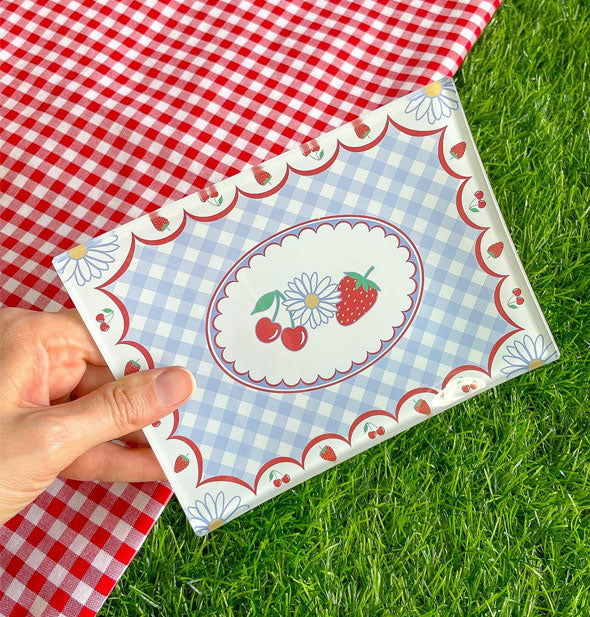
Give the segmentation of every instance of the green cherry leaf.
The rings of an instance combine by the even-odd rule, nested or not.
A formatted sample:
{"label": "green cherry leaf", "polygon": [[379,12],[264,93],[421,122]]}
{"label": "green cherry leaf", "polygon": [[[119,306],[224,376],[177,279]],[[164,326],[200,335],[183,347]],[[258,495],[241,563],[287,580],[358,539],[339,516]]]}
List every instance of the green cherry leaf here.
{"label": "green cherry leaf", "polygon": [[318,158],[318,160],[322,159],[324,155],[324,151],[322,149],[319,153]]}
{"label": "green cherry leaf", "polygon": [[102,310],[104,311],[102,312],[109,314],[113,312],[111,309],[106,308]]}
{"label": "green cherry leaf", "polygon": [[223,202],[223,197],[220,196],[218,200],[218,205],[221,205]]}
{"label": "green cherry leaf", "polygon": [[363,428],[365,433],[368,431],[368,425],[366,424],[365,423]]}
{"label": "green cherry leaf", "polygon": [[262,312],[267,310],[271,307],[274,302],[276,291],[272,291],[265,294],[259,298],[251,314]]}

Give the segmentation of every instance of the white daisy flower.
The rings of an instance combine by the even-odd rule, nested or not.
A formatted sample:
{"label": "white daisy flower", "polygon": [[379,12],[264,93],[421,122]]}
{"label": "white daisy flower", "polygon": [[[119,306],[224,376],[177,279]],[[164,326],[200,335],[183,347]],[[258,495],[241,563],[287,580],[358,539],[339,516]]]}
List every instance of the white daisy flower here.
{"label": "white daisy flower", "polygon": [[220,527],[229,520],[237,515],[238,511],[242,509],[246,509],[250,506],[241,503],[241,497],[235,496],[226,503],[224,492],[220,490],[215,499],[210,493],[206,493],[203,500],[195,500],[195,505],[187,508],[189,519],[194,530],[199,535],[204,535]]}
{"label": "white daisy flower", "polygon": [[454,96],[454,89],[450,82],[443,83],[438,80],[427,85],[415,93],[410,99],[405,109],[405,113],[410,113],[415,112],[415,119],[418,121],[426,116],[428,123],[432,125],[443,117],[450,118],[452,110],[457,110],[459,106],[458,102]]}
{"label": "white daisy flower", "polygon": [[557,351],[552,343],[545,344],[543,336],[539,334],[534,341],[530,335],[525,335],[522,341],[517,341],[512,345],[506,347],[507,354],[502,357],[506,364],[500,371],[509,376],[516,373],[529,371],[545,364],[551,360],[557,355]]}
{"label": "white daisy flower", "polygon": [[340,300],[340,293],[336,284],[331,282],[330,276],[326,276],[320,280],[318,275],[315,271],[311,276],[306,273],[288,283],[289,289],[284,292],[285,299],[282,303],[295,322],[302,326],[308,325],[313,329],[330,320],[337,312],[336,307]]}
{"label": "white daisy flower", "polygon": [[112,233],[90,240],[84,244],[80,244],[55,258],[54,262],[59,273],[66,282],[73,278],[78,285],[82,286],[93,278],[100,279],[103,274],[116,259],[110,254],[119,249],[116,235]]}

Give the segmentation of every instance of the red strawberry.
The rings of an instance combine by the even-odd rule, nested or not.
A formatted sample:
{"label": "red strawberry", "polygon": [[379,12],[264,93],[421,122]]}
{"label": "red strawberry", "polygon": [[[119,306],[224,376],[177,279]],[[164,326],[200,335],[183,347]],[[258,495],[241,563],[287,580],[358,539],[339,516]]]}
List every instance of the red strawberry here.
{"label": "red strawberry", "polygon": [[489,256],[489,257],[498,258],[501,254],[503,252],[504,244],[503,242],[496,242],[489,247],[487,251]]}
{"label": "red strawberry", "polygon": [[456,144],[450,149],[450,153],[452,157],[453,158],[458,159],[462,158],[465,152],[466,148],[466,142],[460,142]]}
{"label": "red strawberry", "polygon": [[182,471],[187,468],[189,464],[189,460],[188,456],[182,455],[180,455],[176,458],[174,466],[174,473],[178,473]]}
{"label": "red strawberry", "polygon": [[377,297],[377,292],[381,290],[375,283],[367,278],[374,268],[373,265],[363,276],[355,272],[345,272],[345,275],[340,282],[338,288],[341,294],[341,299],[337,306],[337,319],[340,324],[344,326],[350,325],[354,323],[364,315],[375,304]]}
{"label": "red strawberry", "polygon": [[267,184],[271,179],[270,173],[259,167],[255,167],[253,171],[255,178],[258,183],[263,186]]}
{"label": "red strawberry", "polygon": [[168,228],[170,223],[169,220],[164,217],[157,215],[150,217],[150,219],[153,225],[158,231],[164,231]]}
{"label": "red strawberry", "polygon": [[125,366],[124,371],[124,375],[128,375],[140,371],[140,365],[138,361],[129,360]]}
{"label": "red strawberry", "polygon": [[430,415],[431,411],[429,404],[423,399],[418,399],[420,400],[415,401],[414,408],[417,412],[426,415]]}
{"label": "red strawberry", "polygon": [[332,447],[328,445],[323,447],[320,451],[320,456],[325,460],[332,462],[336,461],[336,455]]}
{"label": "red strawberry", "polygon": [[359,119],[354,121],[353,122],[353,127],[357,136],[361,139],[368,137],[370,133],[370,128]]}

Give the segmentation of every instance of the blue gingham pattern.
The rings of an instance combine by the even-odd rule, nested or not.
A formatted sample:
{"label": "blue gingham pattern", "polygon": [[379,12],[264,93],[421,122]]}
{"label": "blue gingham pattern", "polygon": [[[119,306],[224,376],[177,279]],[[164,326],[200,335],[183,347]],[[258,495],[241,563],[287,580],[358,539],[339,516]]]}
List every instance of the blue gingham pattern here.
{"label": "blue gingham pattern", "polygon": [[[460,180],[450,176],[441,168],[437,155],[438,136],[416,138],[403,134],[391,126],[381,143],[365,152],[340,151],[337,161],[328,169],[311,177],[292,173],[278,194],[262,199],[239,198],[237,205],[225,218],[207,224],[189,220],[185,230],[175,241],[159,246],[138,245],[128,271],[108,288],[123,301],[130,314],[129,340],[138,341],[149,350],[157,366],[185,364],[195,375],[198,387],[194,398],[183,406],[177,434],[189,437],[199,446],[204,460],[203,478],[228,474],[252,483],[260,466],[278,455],[299,459],[309,440],[328,432],[346,435],[353,420],[371,408],[393,411],[402,394],[419,386],[437,388],[450,370],[464,364],[486,365],[493,344],[511,328],[498,313],[493,301],[497,280],[483,273],[475,258],[474,247],[478,232],[464,223],[457,214],[455,199]],[[391,352],[365,371],[341,383],[315,391],[298,393],[266,393],[245,387],[224,374],[212,358],[205,338],[205,319],[209,301],[220,279],[246,251],[282,229],[318,217],[343,214],[367,214],[393,222],[414,241],[423,260],[425,281],[422,301],[412,325]]]}

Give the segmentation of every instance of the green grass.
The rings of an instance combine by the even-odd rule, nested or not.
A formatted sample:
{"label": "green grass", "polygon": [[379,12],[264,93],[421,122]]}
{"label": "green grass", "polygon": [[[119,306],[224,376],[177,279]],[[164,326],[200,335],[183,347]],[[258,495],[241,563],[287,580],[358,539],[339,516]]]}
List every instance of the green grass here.
{"label": "green grass", "polygon": [[590,250],[588,218],[590,167],[590,5],[577,1],[506,0],[469,55],[456,79],[487,172],[518,250],[563,355],[560,361],[481,395],[365,453],[253,510],[204,540],[195,537],[176,502],[171,503],[102,610],[102,617],[148,616],[382,616],[530,616],[590,614],[590,471],[588,374]]}

